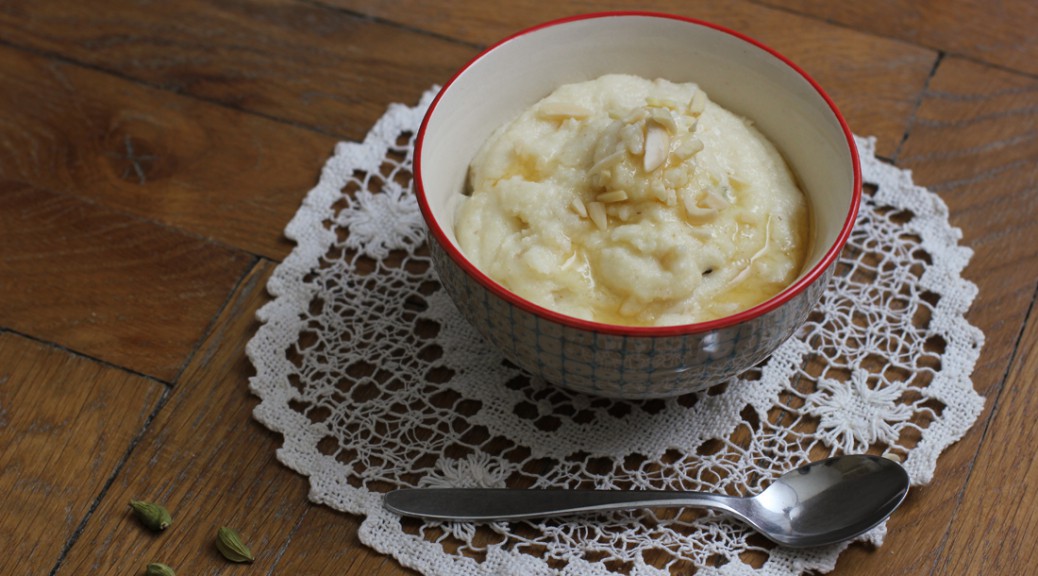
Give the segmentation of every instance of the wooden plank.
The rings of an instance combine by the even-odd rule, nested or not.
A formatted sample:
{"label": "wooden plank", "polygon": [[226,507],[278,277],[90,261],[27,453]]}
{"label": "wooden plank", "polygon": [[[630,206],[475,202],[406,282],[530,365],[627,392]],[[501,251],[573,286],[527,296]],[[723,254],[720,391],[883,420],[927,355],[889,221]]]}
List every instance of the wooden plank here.
{"label": "wooden plank", "polygon": [[996,3],[983,0],[949,0],[918,2],[889,0],[866,2],[833,2],[825,0],[764,0],[764,2],[878,35],[897,38],[922,46],[1031,74],[1038,74],[1038,36],[1034,33],[1038,24],[1038,4],[1030,0],[1002,0]]}
{"label": "wooden plank", "polygon": [[393,559],[378,553],[361,543],[357,534],[359,519],[324,506],[312,506],[301,522],[290,542],[286,542],[284,553],[277,565],[277,572],[287,574],[335,574],[415,576],[419,573],[403,567]]}
{"label": "wooden plank", "polygon": [[0,181],[0,287],[0,325],[165,381],[173,381],[250,263],[251,257],[149,222],[68,196],[9,181]]}
{"label": "wooden plank", "polygon": [[681,0],[661,0],[645,1],[623,0],[604,3],[587,0],[579,0],[562,3],[522,0],[503,4],[471,2],[453,3],[448,11],[440,5],[419,0],[400,0],[390,3],[373,0],[324,0],[329,4],[438,34],[480,44],[488,44],[531,25],[561,17],[582,13],[610,10],[646,10],[672,13],[714,22],[749,35],[769,45],[799,64],[826,89],[846,117],[853,131],[859,134],[877,136],[880,154],[892,154],[907,128],[921,91],[936,59],[935,52],[904,43],[857,32],[744,1],[691,3]]}
{"label": "wooden plank", "polygon": [[1026,240],[1038,238],[1038,200],[1033,191],[1038,178],[1038,110],[1035,106],[1038,84],[1034,78],[995,70],[963,59],[953,58],[943,60],[925,95],[909,138],[898,155],[898,163],[912,169],[915,181],[938,193],[951,209],[951,223],[963,230],[963,243],[976,252],[964,275],[979,286],[979,294],[970,316],[988,337],[978,370],[978,384],[987,391],[1000,384],[1038,280],[1038,243]]}
{"label": "wooden plank", "polygon": [[148,218],[270,258],[282,258],[291,248],[281,233],[306,191],[314,184],[325,158],[332,152],[335,138],[218,106],[56,60],[0,46],[0,165],[0,173],[43,188],[68,192],[125,212]]}
{"label": "wooden plank", "polygon": [[[974,261],[965,273],[981,290],[970,317],[986,332],[987,340],[974,382],[990,398],[981,422],[991,421],[976,461],[971,463],[970,485],[956,511],[950,534],[934,564],[937,574],[991,574],[1019,572],[1025,566],[1033,566],[1036,519],[1025,490],[1036,471],[1031,457],[1020,458],[1020,447],[1033,445],[1036,434],[1033,415],[1035,403],[1027,398],[1035,364],[1035,318],[1033,311],[1024,340],[1017,342],[1038,287],[1038,206],[1033,184],[1038,181],[1038,110],[1034,105],[1038,82],[1034,78],[1002,72],[960,58],[943,60],[920,109],[918,125],[906,143],[900,158],[915,170],[916,179],[938,191],[952,209],[952,222],[964,230],[964,241],[975,250]],[[978,427],[961,450],[950,451],[945,465],[961,484],[983,427]],[[999,513],[1008,514],[1000,523],[994,519]],[[990,498],[994,490],[1001,492],[997,499]]]}
{"label": "wooden plank", "polygon": [[55,566],[65,545],[115,473],[166,389],[159,383],[112,368],[68,352],[9,333],[0,333],[0,492],[3,496],[0,520],[0,574],[47,574]]}
{"label": "wooden plank", "polygon": [[[245,279],[173,391],[166,405],[155,419],[67,557],[57,574],[139,574],[149,561],[169,564],[180,574],[217,574],[231,569],[214,548],[215,533],[222,524],[236,528],[256,555],[256,564],[249,567],[249,573],[266,574],[275,566],[301,519],[309,511],[307,479],[278,463],[275,456],[282,439],[252,419],[251,412],[258,400],[248,391],[248,377],[253,371],[242,350],[256,330],[255,311],[268,300],[264,287],[274,265],[264,260]],[[138,497],[164,503],[173,515],[173,525],[158,537],[146,532],[126,513],[127,501]]]}
{"label": "wooden plank", "polygon": [[[963,275],[979,286],[979,295],[966,318],[985,332],[986,342],[973,376],[974,387],[988,399],[977,426],[942,455],[932,484],[915,490],[891,520],[888,541],[876,555],[853,547],[839,559],[839,574],[930,574],[936,565],[949,564],[947,574],[963,574],[954,568],[965,556],[977,554],[977,547],[965,540],[968,536],[980,539],[999,532],[988,532],[958,509],[967,478],[981,478],[980,482],[1004,481],[1011,465],[1008,461],[983,464],[983,453],[1009,438],[1014,446],[1029,446],[1014,434],[996,435],[988,432],[986,444],[979,446],[988,421],[998,429],[1032,413],[1027,404],[999,398],[1007,370],[1020,371],[1019,363],[1009,364],[1038,284],[1038,246],[1028,239],[1038,238],[1038,205],[1032,191],[1038,176],[1038,111],[1032,106],[1038,83],[1034,79],[997,70],[957,58],[943,59],[924,97],[915,123],[899,157],[899,164],[912,169],[914,181],[937,192],[949,206],[951,223],[964,231],[963,243],[976,251]],[[957,518],[957,550],[947,549],[945,528]],[[996,401],[1005,408],[993,414]],[[980,573],[1014,573],[991,569]],[[1026,438],[1028,428],[1016,430]],[[978,492],[971,492],[973,498],[983,499]],[[979,450],[982,462],[974,462]],[[989,498],[983,505],[996,505]],[[1024,524],[1024,533],[1034,526]]]}
{"label": "wooden plank", "polygon": [[1038,315],[1032,310],[1018,353],[995,410],[997,416],[987,431],[962,502],[956,511],[949,538],[936,563],[935,575],[956,576],[1023,573],[1038,564],[1038,549],[1034,544],[1038,539],[1038,497],[1034,488],[1038,483],[1038,459],[1033,458],[1032,447],[1038,444],[1038,396],[1034,392],[1034,377],[1038,372]]}
{"label": "wooden plank", "polygon": [[[276,452],[283,439],[252,419],[251,412],[258,400],[248,392],[248,378],[254,371],[242,351],[256,330],[255,311],[268,300],[264,287],[275,265],[263,260],[244,282],[145,435],[56,574],[138,574],[148,562],[161,561],[174,567],[178,574],[219,574],[230,566],[214,551],[213,537],[219,525],[233,525],[247,541],[257,558],[249,572],[297,574],[416,574],[400,567],[396,562],[362,546],[357,537],[357,518],[307,502],[308,480],[276,461]],[[126,501],[142,497],[165,503],[174,517],[174,525],[158,537],[142,530],[126,511]]]}
{"label": "wooden plank", "polygon": [[0,5],[0,29],[5,43],[44,51],[174,91],[221,103],[228,106],[298,123],[341,137],[360,139],[391,102],[414,103],[433,83],[446,81],[450,73],[475,54],[475,48],[381,23],[313,3],[288,0],[212,2],[208,0],[148,3],[131,0],[111,0],[102,10],[86,7],[77,0],[46,2],[19,0]]}

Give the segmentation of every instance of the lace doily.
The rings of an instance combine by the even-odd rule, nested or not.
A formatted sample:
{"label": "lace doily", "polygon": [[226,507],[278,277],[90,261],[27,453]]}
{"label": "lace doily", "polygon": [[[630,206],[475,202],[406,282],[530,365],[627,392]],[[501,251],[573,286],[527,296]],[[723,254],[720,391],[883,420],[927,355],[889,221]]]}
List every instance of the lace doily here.
{"label": "lace doily", "polygon": [[[724,515],[688,510],[651,510],[510,523],[425,523],[392,515],[381,508],[381,495],[394,487],[430,486],[544,487],[705,490],[740,495],[760,490],[782,472],[814,459],[850,451],[899,456],[917,486],[930,481],[940,452],[968,431],[983,407],[970,379],[984,336],[963,318],[977,290],[960,276],[972,253],[958,244],[960,232],[949,225],[946,206],[935,194],[913,184],[910,173],[876,160],[873,140],[858,139],[867,189],[859,219],[829,289],[802,330],[762,364],[730,382],[701,393],[664,400],[628,402],[571,394],[530,378],[504,361],[468,326],[438,284],[425,247],[424,225],[411,189],[411,143],[434,92],[428,92],[416,108],[393,104],[362,143],[340,143],[285,232],[298,246],[276,269],[267,287],[274,298],[257,313],[262,324],[246,350],[256,369],[250,389],[261,398],[254,417],[285,438],[277,456],[284,464],[310,478],[310,500],[362,516],[361,541],[429,575],[636,574],[798,575],[810,571],[830,572],[846,544],[802,551],[779,548]],[[880,526],[862,538],[880,544],[886,530]]]}

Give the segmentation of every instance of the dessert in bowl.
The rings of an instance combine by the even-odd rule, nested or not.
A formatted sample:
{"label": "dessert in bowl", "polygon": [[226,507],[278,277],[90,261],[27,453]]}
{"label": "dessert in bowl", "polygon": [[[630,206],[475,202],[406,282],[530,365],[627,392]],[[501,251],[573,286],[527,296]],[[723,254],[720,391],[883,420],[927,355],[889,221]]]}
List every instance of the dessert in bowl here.
{"label": "dessert in bowl", "polygon": [[714,25],[677,16],[647,13],[601,13],[554,21],[522,32],[492,46],[460,70],[437,95],[423,122],[415,149],[415,188],[428,229],[433,259],[441,282],[464,316],[513,363],[551,383],[580,392],[623,398],[665,397],[705,389],[759,363],[800,326],[824,290],[856,216],[861,194],[860,169],[852,135],[827,94],[796,65],[755,41]]}

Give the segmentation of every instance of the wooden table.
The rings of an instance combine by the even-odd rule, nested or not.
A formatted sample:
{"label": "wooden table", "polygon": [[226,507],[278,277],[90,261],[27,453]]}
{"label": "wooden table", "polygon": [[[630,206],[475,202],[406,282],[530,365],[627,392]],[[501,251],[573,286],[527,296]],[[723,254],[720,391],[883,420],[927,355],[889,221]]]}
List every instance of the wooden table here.
{"label": "wooden table", "polygon": [[[598,2],[513,0],[502,3],[345,0],[177,1],[8,0],[0,4],[0,539],[1,574],[138,574],[152,560],[163,560],[183,574],[406,574],[411,572],[358,543],[356,518],[307,502],[307,480],[276,462],[280,438],[252,420],[245,345],[257,328],[253,313],[268,300],[264,282],[292,247],[281,233],[338,140],[359,140],[391,102],[410,103],[494,40],[522,27],[560,16],[609,8],[660,10],[698,17],[746,32],[793,58],[826,87],[858,134],[878,136],[880,155],[914,171],[915,181],[942,195],[975,256],[964,274],[981,289],[968,317],[988,337],[973,382],[988,401],[976,426],[941,457],[933,483],[915,491],[891,521],[887,544],[877,550],[855,545],[839,561],[836,574],[1030,574],[1038,570],[1038,471],[1032,455],[1038,440],[1038,395],[1031,393],[1038,368],[1038,314],[1032,313],[1038,282],[1038,21],[1038,4],[1031,1],[829,2],[823,0]],[[210,539],[220,524],[232,524],[247,535],[259,558],[251,567],[230,567],[219,559]],[[143,532],[128,514],[127,501],[140,496],[162,501],[176,513],[176,528],[157,538]]]}

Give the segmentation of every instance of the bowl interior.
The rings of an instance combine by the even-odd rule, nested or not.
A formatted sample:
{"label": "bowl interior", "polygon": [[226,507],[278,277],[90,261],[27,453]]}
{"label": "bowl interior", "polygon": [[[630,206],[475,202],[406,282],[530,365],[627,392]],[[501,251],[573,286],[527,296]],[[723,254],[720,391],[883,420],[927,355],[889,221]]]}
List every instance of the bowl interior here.
{"label": "bowl interior", "polygon": [[590,80],[607,73],[626,73],[678,82],[695,81],[715,102],[752,120],[778,148],[792,168],[809,199],[813,222],[812,244],[801,277],[811,274],[838,242],[842,230],[856,208],[855,151],[842,120],[816,86],[785,61],[765,49],[733,33],[701,23],[659,15],[614,14],[560,21],[520,33],[482,54],[448,83],[427,117],[420,142],[417,179],[435,235],[437,227],[459,253],[452,226],[469,162],[492,132],[562,84]]}

